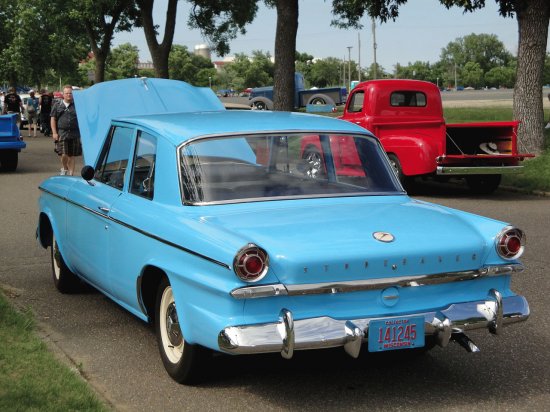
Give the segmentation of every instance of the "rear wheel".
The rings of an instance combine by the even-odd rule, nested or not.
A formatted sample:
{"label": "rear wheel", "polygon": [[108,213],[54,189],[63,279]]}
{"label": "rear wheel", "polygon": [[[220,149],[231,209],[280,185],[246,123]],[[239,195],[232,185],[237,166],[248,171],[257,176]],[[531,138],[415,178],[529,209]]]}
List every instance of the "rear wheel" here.
{"label": "rear wheel", "polygon": [[398,158],[395,154],[387,154],[391,165],[394,171],[401,183],[404,189],[408,191],[414,189],[414,177],[404,175],[402,169],[400,162]]}
{"label": "rear wheel", "polygon": [[466,182],[472,193],[477,194],[489,194],[493,192],[497,189],[500,184],[501,180],[501,175],[472,175],[470,176],[466,176]]}
{"label": "rear wheel", "polygon": [[51,256],[52,273],[54,284],[57,290],[62,293],[73,293],[79,291],[81,283],[78,277],[67,267],[61,254],[54,234],[52,235]]}
{"label": "rear wheel", "polygon": [[172,288],[167,278],[163,278],[157,291],[155,317],[155,327],[160,354],[165,368],[169,375],[177,382],[187,384],[192,384],[198,382],[202,376],[202,367],[206,362],[208,351],[204,348],[198,345],[193,345],[186,342],[180,326],[180,318],[177,311]]}

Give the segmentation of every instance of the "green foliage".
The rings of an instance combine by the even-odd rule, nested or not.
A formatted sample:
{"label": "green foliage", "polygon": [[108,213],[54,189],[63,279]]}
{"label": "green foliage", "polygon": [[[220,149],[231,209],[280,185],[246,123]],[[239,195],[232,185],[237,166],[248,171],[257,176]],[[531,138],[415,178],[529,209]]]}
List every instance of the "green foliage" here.
{"label": "green foliage", "polygon": [[34,320],[31,313],[18,313],[9,305],[4,296],[0,292],[0,358],[0,410],[43,411],[79,410],[96,411],[103,411],[107,410],[88,387],[84,381],[67,367],[56,361],[45,345],[34,333]]}
{"label": "green foliage", "polygon": [[189,53],[187,47],[179,45],[173,45],[169,58],[169,68],[170,78],[184,81],[197,86],[209,86],[209,80],[215,76],[216,71],[212,63],[207,59],[201,56]]}
{"label": "green foliage", "polygon": [[128,78],[133,77],[138,75],[138,71],[139,51],[137,47],[127,43],[125,43],[112,50],[107,59],[106,64],[106,80],[111,80]]}
{"label": "green foliage", "polygon": [[249,87],[257,87],[271,85],[273,84],[274,65],[268,52],[264,53],[255,49],[250,57],[244,54],[236,54],[234,61],[223,66],[217,77],[216,86],[219,88],[228,89],[230,88],[239,91]]}
{"label": "green foliage", "polygon": [[[311,87],[314,86],[320,88],[331,86],[342,85],[342,78],[343,62],[339,59],[331,57],[333,58],[319,59],[313,64],[310,65],[309,75],[307,79]],[[349,78],[348,67],[351,67],[352,71],[352,75],[351,76],[352,80],[358,78],[357,65],[352,62],[349,65],[345,62],[346,78],[347,80]]]}

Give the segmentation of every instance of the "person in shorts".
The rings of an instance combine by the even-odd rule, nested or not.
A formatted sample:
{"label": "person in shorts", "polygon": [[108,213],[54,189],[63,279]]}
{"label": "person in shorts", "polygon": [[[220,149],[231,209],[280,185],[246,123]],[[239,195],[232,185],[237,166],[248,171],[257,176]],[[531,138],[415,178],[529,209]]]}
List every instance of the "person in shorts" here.
{"label": "person in shorts", "polygon": [[63,100],[59,101],[53,106],[50,114],[52,135],[54,142],[56,142],[56,151],[61,157],[61,175],[73,175],[75,166],[75,157],[82,155],[82,150],[77,116],[72,94],[73,90],[71,85],[67,85],[63,87]]}
{"label": "person in shorts", "polygon": [[27,100],[26,108],[26,112],[28,124],[28,137],[31,137],[31,127],[34,131],[33,137],[37,136],[38,113],[39,105],[39,99],[35,95],[35,91],[30,89],[29,93],[30,97]]}

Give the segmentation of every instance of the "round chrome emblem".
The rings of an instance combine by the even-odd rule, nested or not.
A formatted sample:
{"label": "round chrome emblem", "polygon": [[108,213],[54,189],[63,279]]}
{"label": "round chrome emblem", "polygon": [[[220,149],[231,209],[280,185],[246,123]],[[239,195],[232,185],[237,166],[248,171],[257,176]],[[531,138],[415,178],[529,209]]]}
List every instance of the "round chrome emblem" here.
{"label": "round chrome emblem", "polygon": [[398,303],[400,295],[399,296],[399,291],[398,289],[394,287],[384,289],[381,293],[381,299],[383,304],[388,307],[392,307],[396,305]]}
{"label": "round chrome emblem", "polygon": [[373,237],[377,240],[381,242],[389,243],[395,240],[394,236],[390,233],[386,232],[374,232],[373,235]]}

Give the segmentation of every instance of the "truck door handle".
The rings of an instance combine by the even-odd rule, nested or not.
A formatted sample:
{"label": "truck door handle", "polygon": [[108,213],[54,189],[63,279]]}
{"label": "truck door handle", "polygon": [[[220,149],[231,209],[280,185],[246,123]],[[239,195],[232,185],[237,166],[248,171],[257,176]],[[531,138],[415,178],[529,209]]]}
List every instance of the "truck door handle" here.
{"label": "truck door handle", "polygon": [[105,207],[99,206],[98,205],[98,209],[103,212],[107,213],[111,210],[110,209]]}

